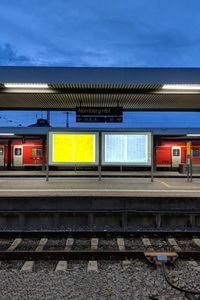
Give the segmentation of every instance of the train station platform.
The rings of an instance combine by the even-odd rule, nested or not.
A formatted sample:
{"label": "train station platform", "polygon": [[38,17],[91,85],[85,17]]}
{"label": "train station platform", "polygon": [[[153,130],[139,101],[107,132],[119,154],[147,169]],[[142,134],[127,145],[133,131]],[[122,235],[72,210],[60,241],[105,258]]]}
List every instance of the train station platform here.
{"label": "train station platform", "polygon": [[[77,178],[81,177],[85,178],[92,177],[99,177],[99,175],[98,171],[91,171],[75,170],[77,171],[71,170],[67,171],[63,170],[64,171],[60,170],[59,171],[55,170],[51,170],[48,175],[53,178],[53,177],[57,178],[62,177]],[[46,177],[46,173],[45,171],[37,170],[27,171],[29,170],[0,170],[0,178],[19,177],[29,178],[30,177],[37,178],[37,177],[41,178]],[[127,170],[119,171],[101,171],[102,177],[108,178],[113,177],[126,178],[145,178],[150,177],[150,172],[148,171],[125,171]],[[187,174],[181,173],[177,171],[157,171],[155,172],[154,173],[154,177],[157,178],[185,178]],[[199,177],[200,179],[200,173],[194,173],[193,176],[198,178]]]}
{"label": "train station platform", "polygon": [[100,181],[96,178],[51,178],[47,183],[45,178],[4,178],[0,178],[0,193],[1,197],[33,197],[41,197],[45,196],[54,197],[64,196],[69,197],[101,197],[99,198],[108,197],[175,197],[200,197],[200,178],[194,178],[192,182],[187,182],[187,178],[155,178],[153,184],[149,178],[104,178]]}

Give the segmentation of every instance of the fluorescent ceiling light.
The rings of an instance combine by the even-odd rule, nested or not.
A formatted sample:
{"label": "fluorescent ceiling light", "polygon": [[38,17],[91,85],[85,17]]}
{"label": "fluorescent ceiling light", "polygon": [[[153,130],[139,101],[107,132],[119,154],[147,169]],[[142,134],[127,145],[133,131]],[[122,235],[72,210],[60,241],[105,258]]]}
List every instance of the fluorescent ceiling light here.
{"label": "fluorescent ceiling light", "polygon": [[15,135],[15,133],[0,133],[0,136],[11,136]]}
{"label": "fluorescent ceiling light", "polygon": [[196,137],[200,137],[200,134],[188,134],[185,136],[191,136],[189,137],[195,136]]}
{"label": "fluorescent ceiling light", "polygon": [[191,85],[175,84],[167,84],[163,85],[162,89],[173,90],[200,90],[200,85]]}
{"label": "fluorescent ceiling light", "polygon": [[32,83],[6,83],[3,85],[7,88],[25,88],[36,89],[40,88],[44,89],[42,88],[47,88],[49,87],[48,84]]}

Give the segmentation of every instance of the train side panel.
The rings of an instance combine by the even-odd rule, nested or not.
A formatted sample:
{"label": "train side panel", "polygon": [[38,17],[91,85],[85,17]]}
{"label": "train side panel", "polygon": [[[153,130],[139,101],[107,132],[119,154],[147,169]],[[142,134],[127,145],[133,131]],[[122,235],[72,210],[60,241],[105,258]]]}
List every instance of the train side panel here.
{"label": "train side panel", "polygon": [[13,140],[9,142],[8,140],[1,140],[0,143],[0,167],[7,167],[7,165],[11,165],[9,166],[16,168],[14,167],[34,166],[38,166],[42,165],[43,159],[43,146],[41,141],[39,140],[29,140],[27,139],[24,144],[22,141],[18,140]]}
{"label": "train side panel", "polygon": [[171,147],[167,146],[163,147],[161,146],[157,146],[156,149],[156,166],[159,167],[171,167]]}
{"label": "train side panel", "polygon": [[1,140],[0,143],[0,167],[3,168],[1,167],[5,167],[7,166],[8,156],[8,144],[7,140]]}
{"label": "train side panel", "polygon": [[[0,142],[0,167],[3,168],[8,166],[16,168],[21,167],[31,166],[35,167],[37,166],[41,166],[43,161],[43,149],[42,140],[37,139],[35,140],[26,139],[24,144],[20,139],[6,140],[1,139]],[[187,141],[164,140],[160,141],[158,145],[156,145],[156,166],[160,168],[165,168],[177,170],[181,164],[186,164],[186,149]],[[200,165],[200,141],[192,141],[192,161],[194,165]],[[46,150],[44,154],[46,157]]]}
{"label": "train side panel", "polygon": [[23,146],[23,165],[25,166],[29,166],[33,165],[34,166],[38,165],[42,165],[43,157],[42,144],[37,142],[31,142],[28,144]]}
{"label": "train side panel", "polygon": [[186,142],[172,141],[162,141],[156,147],[156,166],[159,167],[175,169],[178,169],[180,164],[182,164],[186,162]]}
{"label": "train side panel", "polygon": [[195,165],[200,165],[200,142],[193,142],[192,147],[192,161],[194,165],[197,164]]}
{"label": "train side panel", "polygon": [[0,167],[4,167],[5,165],[5,152],[6,148],[4,144],[2,142],[0,145]]}

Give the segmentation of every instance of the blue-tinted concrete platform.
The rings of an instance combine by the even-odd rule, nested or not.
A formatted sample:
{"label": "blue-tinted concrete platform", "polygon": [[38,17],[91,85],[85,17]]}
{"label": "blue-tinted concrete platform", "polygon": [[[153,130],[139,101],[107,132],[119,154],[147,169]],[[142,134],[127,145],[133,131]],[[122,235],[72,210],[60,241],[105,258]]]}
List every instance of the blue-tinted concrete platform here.
{"label": "blue-tinted concrete platform", "polygon": [[104,178],[100,181],[96,178],[51,178],[47,183],[45,178],[0,178],[0,193],[1,197],[9,196],[13,197],[34,196],[38,197],[43,196],[51,196],[55,197],[62,196],[99,197],[165,197],[200,197],[200,179],[196,178],[191,182],[187,182],[186,178],[155,178],[152,184],[150,178]]}

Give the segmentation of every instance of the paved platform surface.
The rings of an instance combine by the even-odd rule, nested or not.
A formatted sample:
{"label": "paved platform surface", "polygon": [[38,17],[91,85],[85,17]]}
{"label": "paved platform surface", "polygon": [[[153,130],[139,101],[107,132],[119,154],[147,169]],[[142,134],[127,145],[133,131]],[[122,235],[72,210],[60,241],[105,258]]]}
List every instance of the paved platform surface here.
{"label": "paved platform surface", "polygon": [[[31,171],[9,170],[0,170],[0,178],[9,177],[46,177],[46,172],[41,170]],[[98,177],[99,175],[97,171],[78,171],[80,170],[74,171],[64,171],[60,170],[58,171],[50,171],[49,174],[52,177]],[[114,177],[149,177],[150,175],[150,171],[124,171],[122,172],[118,171],[102,171],[102,176],[107,177],[111,176]],[[182,174],[176,171],[158,171],[153,173],[156,178],[178,177],[183,178],[181,177],[186,177],[186,174]],[[194,173],[193,175],[200,178],[200,173]]]}
{"label": "paved platform surface", "polygon": [[112,197],[135,197],[133,196],[145,197],[200,197],[200,179],[198,178],[194,179],[193,182],[187,182],[186,178],[170,178],[154,179],[154,183],[151,183],[150,178],[104,178],[100,181],[96,178],[51,178],[47,183],[45,178],[0,178],[0,196],[16,196],[20,197],[25,196],[89,196]]}

